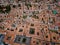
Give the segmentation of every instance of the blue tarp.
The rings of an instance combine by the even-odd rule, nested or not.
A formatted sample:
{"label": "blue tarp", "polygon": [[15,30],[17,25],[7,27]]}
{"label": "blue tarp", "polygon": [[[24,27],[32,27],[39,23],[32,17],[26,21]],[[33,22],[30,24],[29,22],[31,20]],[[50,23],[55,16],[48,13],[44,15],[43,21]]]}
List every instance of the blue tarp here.
{"label": "blue tarp", "polygon": [[5,45],[3,43],[4,35],[2,34],[0,34],[0,45]]}
{"label": "blue tarp", "polygon": [[2,34],[0,34],[0,40],[1,42],[4,38],[4,35]]}

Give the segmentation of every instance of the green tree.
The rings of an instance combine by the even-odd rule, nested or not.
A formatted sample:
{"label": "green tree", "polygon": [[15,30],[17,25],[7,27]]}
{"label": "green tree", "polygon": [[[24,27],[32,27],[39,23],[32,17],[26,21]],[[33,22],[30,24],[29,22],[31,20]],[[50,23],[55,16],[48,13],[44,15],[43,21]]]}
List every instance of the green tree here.
{"label": "green tree", "polygon": [[10,5],[7,5],[6,8],[5,12],[8,13],[9,13],[11,9]]}

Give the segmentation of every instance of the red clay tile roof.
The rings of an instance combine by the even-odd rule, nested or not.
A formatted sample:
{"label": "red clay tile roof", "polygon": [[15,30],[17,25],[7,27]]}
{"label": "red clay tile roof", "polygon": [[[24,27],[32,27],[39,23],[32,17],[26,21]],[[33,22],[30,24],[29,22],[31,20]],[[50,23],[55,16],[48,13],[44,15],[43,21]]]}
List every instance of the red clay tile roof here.
{"label": "red clay tile roof", "polygon": [[60,22],[55,25],[60,26]]}

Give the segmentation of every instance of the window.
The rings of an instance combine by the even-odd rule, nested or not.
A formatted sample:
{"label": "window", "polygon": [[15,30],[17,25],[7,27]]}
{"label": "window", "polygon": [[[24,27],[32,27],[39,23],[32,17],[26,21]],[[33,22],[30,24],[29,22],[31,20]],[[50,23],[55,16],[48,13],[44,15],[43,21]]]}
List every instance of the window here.
{"label": "window", "polygon": [[17,0],[20,1],[22,0]]}
{"label": "window", "polygon": [[60,36],[60,33],[59,34]]}
{"label": "window", "polygon": [[23,25],[22,27],[24,27]]}
{"label": "window", "polygon": [[31,24],[31,26],[34,26],[34,24]]}
{"label": "window", "polygon": [[25,43],[26,42],[26,38],[23,38],[22,42]]}
{"label": "window", "polygon": [[48,36],[45,37],[48,38]]}
{"label": "window", "polygon": [[49,1],[50,0],[48,0],[48,1]]}
{"label": "window", "polygon": [[39,35],[39,32],[37,32],[37,35]]}
{"label": "window", "polygon": [[38,42],[36,42],[37,45],[40,43]]}
{"label": "window", "polygon": [[35,43],[35,41],[32,42]]}
{"label": "window", "polygon": [[17,26],[16,29],[17,31]]}
{"label": "window", "polygon": [[56,39],[56,37],[53,37],[53,39]]}
{"label": "window", "polygon": [[10,40],[11,38],[11,36],[9,36],[8,35],[7,40]]}
{"label": "window", "polygon": [[49,45],[47,42],[46,45]]}
{"label": "window", "polygon": [[6,29],[9,30],[9,28]]}
{"label": "window", "polygon": [[22,32],[23,30],[24,29],[20,29],[19,32]]}
{"label": "window", "polygon": [[11,31],[14,31],[14,29],[11,29]]}
{"label": "window", "polygon": [[18,40],[19,41],[22,39],[19,37]]}
{"label": "window", "polygon": [[30,32],[28,33],[33,34],[35,33],[35,29],[34,28],[30,28]]}
{"label": "window", "polygon": [[47,26],[44,27],[47,28]]}
{"label": "window", "polygon": [[13,8],[16,8],[16,5],[13,5]]}

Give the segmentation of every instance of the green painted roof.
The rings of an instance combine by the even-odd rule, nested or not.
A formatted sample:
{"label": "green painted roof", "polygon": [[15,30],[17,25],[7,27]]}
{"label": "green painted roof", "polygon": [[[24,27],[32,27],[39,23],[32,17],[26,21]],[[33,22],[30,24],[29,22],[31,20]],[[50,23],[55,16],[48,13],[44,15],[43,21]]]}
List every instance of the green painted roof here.
{"label": "green painted roof", "polygon": [[53,10],[52,13],[55,15],[58,13],[57,10]]}

